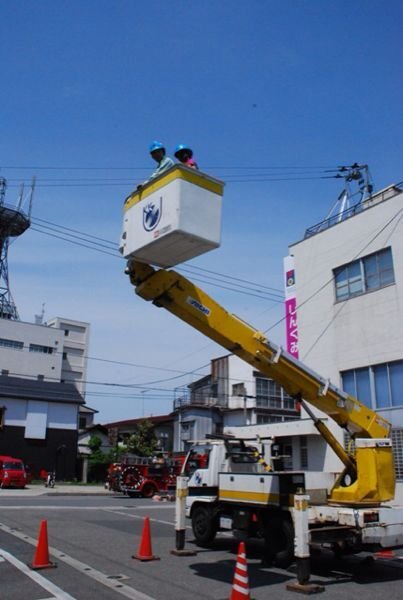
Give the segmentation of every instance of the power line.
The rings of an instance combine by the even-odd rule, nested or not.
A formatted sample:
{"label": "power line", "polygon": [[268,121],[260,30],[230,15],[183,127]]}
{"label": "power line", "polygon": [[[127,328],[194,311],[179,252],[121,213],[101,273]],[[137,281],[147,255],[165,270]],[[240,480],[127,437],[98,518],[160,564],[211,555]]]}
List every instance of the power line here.
{"label": "power line", "polygon": [[[219,279],[204,274],[198,275],[199,281],[225,289],[250,296],[281,303],[284,297],[275,288],[271,288],[239,278],[230,276],[220,273],[196,267],[192,267],[192,271],[188,268],[179,268],[178,271],[194,273],[196,269],[216,275]],[[93,236],[89,236],[95,240],[89,239],[85,233],[49,222],[49,225],[36,224],[36,220],[32,219],[36,226],[30,226],[33,231],[46,235],[92,250],[121,259],[124,257],[118,252],[118,246],[107,240]],[[237,282],[243,282],[253,286],[258,289],[251,290],[246,286]],[[229,281],[222,282],[223,277]],[[59,226],[63,231],[58,231]],[[221,284],[216,282],[221,280]],[[226,283],[229,285],[222,285]]]}
{"label": "power line", "polygon": [[[81,380],[79,383],[81,384],[103,386],[103,387],[138,391],[143,390],[148,392],[151,391],[159,393],[163,392],[167,394],[173,394],[173,388],[156,388],[141,384],[124,384],[116,382]],[[77,398],[77,389],[74,381],[66,381],[62,383],[59,378],[51,377],[47,377],[43,380],[39,380],[43,383],[47,382],[52,384],[59,383],[61,384],[60,390],[58,390],[58,394],[61,399],[68,399]],[[2,390],[15,390],[15,387],[4,381],[9,376],[29,381],[39,381],[36,376],[28,374],[13,372],[10,371],[7,377],[3,375],[2,386]],[[18,392],[28,393],[33,391],[27,382],[26,386],[22,385],[18,388]],[[74,387],[74,392],[69,390],[63,390],[63,385],[70,385]]]}
{"label": "power line", "polygon": [[[20,170],[38,170],[61,171],[66,170],[70,171],[74,170],[79,171],[116,171],[127,170],[131,171],[136,170],[149,170],[150,165],[138,167],[139,166],[81,166],[56,166],[30,165],[26,166],[10,165],[2,165],[1,169]],[[319,165],[313,166],[291,165],[206,165],[205,169],[234,169],[269,170],[291,170],[296,169],[319,170],[330,169],[334,171],[339,171],[340,167],[333,165]]]}
{"label": "power line", "polygon": [[95,236],[87,232],[83,232],[76,229],[71,228],[61,225],[36,217],[31,219],[32,223],[38,221],[42,223],[46,223],[46,224],[51,226],[85,236],[89,238],[93,238],[93,239],[107,243],[114,247],[113,249],[118,246],[113,242],[104,238],[98,237],[100,236]]}
{"label": "power line", "polygon": [[[207,269],[199,267],[193,267],[191,268],[197,268],[198,272],[199,271],[210,273],[222,277],[227,277],[236,281],[249,284],[256,286],[257,285],[262,288],[273,291],[274,292],[278,292],[281,297],[284,298],[284,293],[280,289],[269,286],[266,286],[262,284],[256,284],[248,280],[230,276]],[[186,272],[191,272],[185,268],[181,269]]]}
{"label": "power line", "polygon": [[[107,239],[92,235],[86,232],[64,226],[42,219],[36,217],[32,219],[33,224],[39,221],[38,226],[46,227],[44,225],[40,225],[40,223],[44,223],[48,226],[52,226],[45,228],[52,230],[52,227],[64,230],[71,233],[72,237],[86,241],[86,238],[91,238],[105,243],[109,249],[118,251],[118,245],[115,243]],[[194,273],[195,270],[218,276],[221,281],[224,276],[224,278],[251,285],[268,290],[271,292],[276,292],[282,298],[284,298],[284,293],[280,289],[252,282],[248,280],[228,275],[204,268],[194,266],[191,267],[192,271],[187,267],[182,267],[181,270],[187,272]],[[77,236],[72,234],[79,234]],[[83,235],[83,238],[79,237]]]}
{"label": "power line", "polygon": [[[228,184],[253,183],[276,182],[311,181],[316,180],[332,179],[336,176],[315,176],[307,177],[303,176],[289,177],[275,177],[263,176],[259,177],[253,176],[246,176],[241,180],[239,175],[237,179],[232,179],[229,177],[221,176],[221,178],[225,178]],[[115,182],[103,182],[99,180],[95,182],[89,183],[82,182],[78,183],[42,183],[38,180],[35,187],[38,188],[66,188],[89,187],[116,187],[133,185],[133,181]],[[21,184],[9,184],[8,188],[19,188]]]}
{"label": "power line", "polygon": [[117,253],[108,252],[96,247],[83,243],[77,242],[57,234],[46,231],[42,231],[42,230],[31,226],[30,230],[40,233],[74,244],[78,246],[84,247],[91,250],[97,251],[104,254],[118,258],[122,259],[122,257]]}

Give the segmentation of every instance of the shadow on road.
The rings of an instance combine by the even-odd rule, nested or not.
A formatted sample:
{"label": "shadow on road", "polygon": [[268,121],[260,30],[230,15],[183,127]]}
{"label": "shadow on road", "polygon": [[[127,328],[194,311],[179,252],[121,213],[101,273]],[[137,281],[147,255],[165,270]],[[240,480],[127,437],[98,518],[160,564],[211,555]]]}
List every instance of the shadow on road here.
{"label": "shadow on road", "polygon": [[[383,582],[403,580],[403,560],[395,559],[380,559],[374,560],[371,556],[359,555],[347,556],[341,559],[335,558],[332,552],[324,550],[315,552],[311,558],[311,583],[319,583],[325,587],[339,584],[353,582],[357,584],[366,585]],[[209,554],[213,557],[211,562],[194,562],[189,565],[196,575],[210,579],[230,583],[233,579],[239,542],[232,537],[226,538],[217,538],[209,548],[203,548],[197,547],[194,541],[190,540],[187,546],[197,548],[198,555],[205,555]],[[296,579],[296,568],[293,564],[287,569],[275,568],[265,564],[263,542],[255,541],[249,541],[246,546],[249,579],[252,587],[283,583]],[[214,554],[218,552],[227,552],[234,556],[227,559],[213,561]]]}

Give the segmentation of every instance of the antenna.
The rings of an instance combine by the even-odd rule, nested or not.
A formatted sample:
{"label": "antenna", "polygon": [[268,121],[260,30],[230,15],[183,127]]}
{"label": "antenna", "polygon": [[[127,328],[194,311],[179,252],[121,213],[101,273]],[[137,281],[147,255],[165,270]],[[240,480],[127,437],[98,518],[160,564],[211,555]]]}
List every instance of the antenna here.
{"label": "antenna", "polygon": [[23,211],[22,207],[24,200],[24,189],[22,188],[19,195],[17,206],[10,205],[5,203],[7,183],[4,178],[0,178],[0,318],[12,320],[19,320],[18,311],[11,294],[9,283],[8,258],[8,251],[10,238],[15,238],[21,235],[29,228],[31,223],[30,218],[32,207],[33,193],[35,185],[35,180],[33,180],[29,197],[28,214]]}
{"label": "antenna", "polygon": [[45,309],[45,303],[42,303],[42,309],[40,314],[35,314],[35,324],[40,325],[42,325],[44,321]]}
{"label": "antenna", "polygon": [[[334,177],[344,179],[344,188],[338,197],[335,203],[326,218],[327,220],[333,217],[334,222],[338,222],[349,216],[349,210],[352,206],[356,207],[356,213],[360,204],[366,199],[371,196],[373,189],[373,185],[370,177],[368,165],[361,165],[355,163],[350,166],[342,166],[338,167],[338,173]],[[356,195],[360,196],[358,202],[352,200]]]}

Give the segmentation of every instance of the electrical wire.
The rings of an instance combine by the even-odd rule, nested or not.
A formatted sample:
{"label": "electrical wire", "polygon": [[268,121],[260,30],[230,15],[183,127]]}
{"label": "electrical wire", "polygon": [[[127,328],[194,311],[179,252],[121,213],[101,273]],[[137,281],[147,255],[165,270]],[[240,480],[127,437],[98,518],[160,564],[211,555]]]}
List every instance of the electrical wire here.
{"label": "electrical wire", "polygon": [[[305,177],[301,176],[291,177],[275,177],[263,176],[259,177],[253,176],[246,176],[242,179],[238,178],[233,179],[227,176],[221,175],[221,178],[225,178],[228,184],[251,183],[278,182],[311,181],[316,180],[333,179],[335,176],[319,176]],[[126,187],[133,184],[132,180],[121,182],[103,182],[99,180],[95,182],[87,183],[83,182],[77,183],[72,182],[68,183],[41,183],[39,179],[36,183],[35,188],[55,188],[100,187],[118,187],[122,186]],[[10,184],[8,188],[19,188],[21,184]]]}
{"label": "electrical wire", "polygon": [[82,235],[99,241],[104,242],[112,246],[112,249],[115,249],[117,247],[116,243],[101,237],[92,235],[87,232],[83,232],[79,230],[71,228],[42,219],[37,217],[31,219],[32,223],[33,222],[45,223],[47,225],[51,225],[52,227],[56,227],[73,233]]}
{"label": "electrical wire", "polygon": [[[192,267],[192,269],[197,269],[197,271],[200,271],[213,274],[219,276],[220,278],[225,277],[239,282],[244,283],[255,286],[258,285],[260,287],[276,293],[282,298],[284,298],[284,294],[280,289],[269,286],[266,286],[262,284],[257,284],[248,280],[243,279],[227,275],[220,273],[207,269],[199,267]],[[191,273],[195,272],[187,268],[182,267],[182,271]]]}
{"label": "electrical wire", "polygon": [[[274,302],[283,302],[283,295],[279,290],[241,279],[205,269],[198,269],[203,271],[199,277],[198,281],[218,287],[246,295]],[[86,237],[88,235],[80,231],[78,236],[73,229],[62,226],[60,227],[64,230],[60,232],[56,229],[60,226],[53,223],[48,225],[36,224],[36,220],[32,219],[34,225],[30,227],[35,232],[50,236],[88,249],[100,252],[107,255],[113,256],[122,260],[122,256],[118,251],[118,246],[109,241],[91,236],[95,241]],[[186,268],[181,267],[178,271],[188,272],[193,274],[198,267]],[[219,279],[209,275],[204,275],[204,272],[209,273],[214,273]],[[258,289],[250,290],[251,285]],[[248,286],[240,284],[243,280]],[[222,282],[223,277],[229,280]]]}
{"label": "electrical wire", "polygon": [[[276,181],[296,181],[338,178],[342,177],[339,166],[268,165],[207,165],[204,170],[217,173],[220,178],[225,180],[229,183],[254,183]],[[117,166],[103,167],[47,166],[35,165],[27,166],[6,165],[1,168],[17,171],[29,170],[34,171],[67,172],[78,172],[81,176],[57,177],[40,177],[36,179],[36,187],[60,187],[64,188],[77,187],[104,187],[133,185],[133,178],[124,174],[120,177],[104,176],[98,177],[82,176],[81,173],[93,171],[97,173],[102,172],[106,173],[113,172],[149,172],[150,166],[133,166],[129,167]],[[18,187],[27,183],[25,178],[10,178],[8,182],[8,187]]]}
{"label": "electrical wire", "polygon": [[[128,171],[139,170],[149,170],[149,165],[140,167],[130,166],[125,167],[119,166],[65,166],[54,166],[32,165],[25,166],[11,165],[2,165],[0,169],[21,170],[31,170],[65,171],[120,171],[124,170]],[[207,165],[204,169],[224,169],[241,170],[245,169],[258,170],[289,170],[298,169],[307,170],[322,170],[329,169],[336,172],[340,171],[340,166],[330,165],[303,166],[299,165],[231,165]]]}

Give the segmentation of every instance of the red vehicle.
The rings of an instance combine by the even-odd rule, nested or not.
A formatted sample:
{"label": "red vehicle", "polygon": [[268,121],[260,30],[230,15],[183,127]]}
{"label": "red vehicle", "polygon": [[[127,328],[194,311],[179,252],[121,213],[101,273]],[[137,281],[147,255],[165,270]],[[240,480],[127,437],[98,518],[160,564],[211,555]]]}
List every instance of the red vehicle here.
{"label": "red vehicle", "polygon": [[[164,493],[175,490],[176,484],[176,477],[180,472],[185,456],[179,456],[174,458],[159,457],[147,458],[141,457],[127,458],[120,466],[120,472],[114,465],[114,470],[112,471],[109,485],[110,489],[119,490],[131,497],[139,496],[140,495],[146,498],[150,498],[157,493]],[[119,473],[118,478],[115,476]]]}
{"label": "red vehicle", "polygon": [[0,456],[0,488],[7,488],[13,487],[20,488],[25,488],[26,484],[26,473],[23,461],[20,459],[7,456]]}

